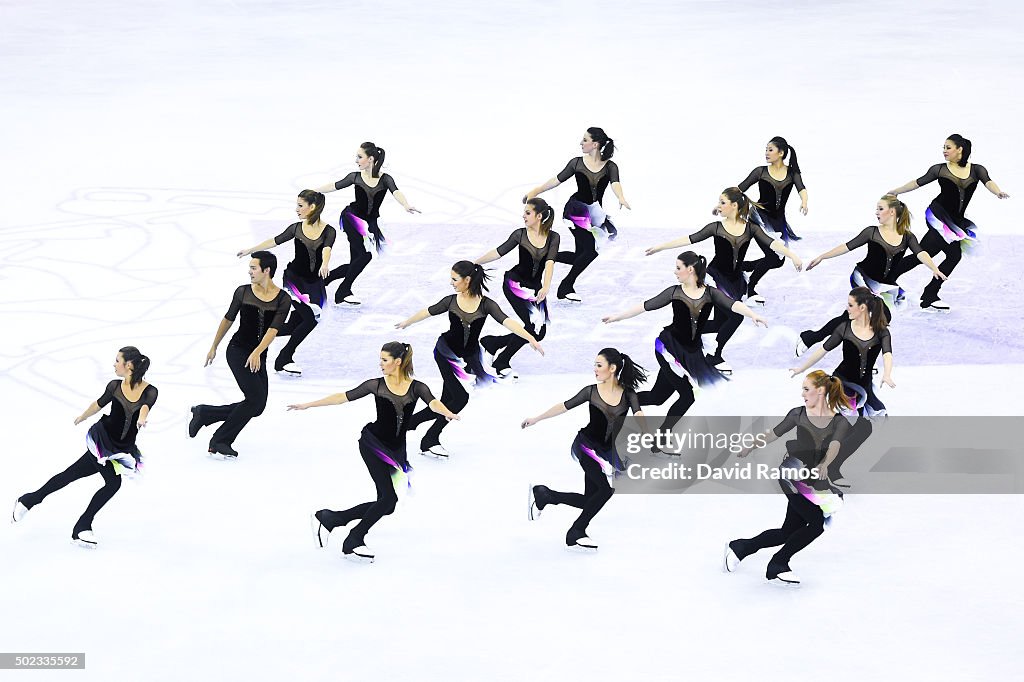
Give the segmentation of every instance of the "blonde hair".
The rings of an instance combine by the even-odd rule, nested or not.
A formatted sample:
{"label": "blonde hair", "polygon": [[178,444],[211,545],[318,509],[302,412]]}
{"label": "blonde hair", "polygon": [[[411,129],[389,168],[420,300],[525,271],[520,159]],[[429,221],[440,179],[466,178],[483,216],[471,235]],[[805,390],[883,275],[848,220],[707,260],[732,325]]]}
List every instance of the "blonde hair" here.
{"label": "blonde hair", "polygon": [[807,374],[806,378],[811,381],[814,388],[824,388],[826,401],[829,408],[833,411],[838,411],[842,408],[848,408],[852,407],[852,402],[843,390],[841,380],[834,376],[828,374],[822,370],[816,370]]}
{"label": "blonde hair", "polygon": [[905,203],[898,199],[897,195],[887,194],[880,199],[890,208],[896,211],[895,229],[899,235],[904,235],[910,231],[911,214]]}

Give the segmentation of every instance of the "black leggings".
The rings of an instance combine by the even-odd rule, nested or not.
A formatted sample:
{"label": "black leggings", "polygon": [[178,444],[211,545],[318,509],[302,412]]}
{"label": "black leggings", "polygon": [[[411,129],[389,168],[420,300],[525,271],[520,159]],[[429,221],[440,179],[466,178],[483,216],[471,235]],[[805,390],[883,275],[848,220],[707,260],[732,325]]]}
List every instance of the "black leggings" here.
{"label": "black leggings", "polygon": [[[512,332],[501,336],[484,336],[479,343],[490,353],[495,356],[493,364],[495,370],[499,371],[509,367],[512,358],[528,341]],[[534,304],[515,295],[509,287],[509,275],[507,272],[502,287],[506,298],[528,332],[539,341],[546,337],[546,322],[538,329],[532,324],[530,312],[534,308]],[[521,283],[521,288],[525,290],[532,290],[536,293],[540,289]]]}
{"label": "black leggings", "polygon": [[855,423],[849,429],[841,442],[839,452],[836,457],[829,465],[827,475],[830,480],[837,480],[843,478],[841,467],[861,446],[871,435],[873,428],[870,420],[860,416]]}
{"label": "black leggings", "polygon": [[786,516],[781,528],[767,530],[752,539],[738,539],[730,543],[730,547],[741,560],[764,548],[782,546],[769,561],[767,569],[767,576],[770,580],[781,573],[789,570],[789,562],[794,555],[806,547],[824,532],[824,515],[820,508],[801,495],[793,493],[785,493],[788,500]]}
{"label": "black leggings", "polygon": [[[459,413],[468,404],[469,394],[456,374],[449,361],[434,348],[434,357],[443,381],[443,387],[440,400],[452,413]],[[429,407],[425,407],[413,415],[409,422],[409,430],[414,429],[426,422],[433,421],[421,441],[420,450],[426,450],[430,447],[440,443],[439,436],[449,423],[445,417],[434,412]]]}
{"label": "black leggings", "polygon": [[336,527],[346,525],[357,518],[361,520],[350,532],[343,543],[343,551],[348,552],[364,544],[366,534],[382,517],[394,513],[398,499],[391,478],[393,468],[373,453],[361,437],[359,443],[359,451],[376,488],[376,501],[366,502],[343,511],[326,510],[320,514],[320,520],[329,531]]}
{"label": "black leggings", "polygon": [[563,298],[567,294],[575,291],[574,287],[577,279],[583,272],[598,256],[598,252],[596,248],[596,240],[590,231],[574,226],[570,230],[575,240],[575,251],[560,251],[557,255],[557,262],[571,265],[569,273],[563,278],[557,290],[557,296]]}
{"label": "black leggings", "polygon": [[[850,319],[848,313],[844,311],[830,320],[817,330],[808,330],[801,333],[800,337],[804,344],[809,347],[815,344],[823,341],[830,337],[834,331],[844,323]],[[887,322],[891,322],[892,314],[888,306],[883,301],[883,312]]]}
{"label": "black leggings", "polygon": [[[938,232],[929,228],[920,243],[922,250],[934,257],[941,252],[945,254],[943,262],[938,265],[938,270],[949,277],[962,258],[962,247],[960,242],[947,243]],[[926,305],[938,300],[939,294],[943,281],[933,277],[923,290],[921,300]],[[922,264],[915,254],[905,256],[894,268],[894,279]]]}
{"label": "black leggings", "polygon": [[262,414],[267,404],[268,392],[268,376],[266,366],[267,353],[262,353],[260,371],[253,373],[245,364],[250,352],[239,346],[229,344],[226,353],[227,363],[244,397],[242,401],[233,404],[220,406],[200,405],[200,415],[204,426],[220,422],[224,422],[211,437],[211,445],[219,443],[231,445],[251,419]]}
{"label": "black leggings", "polygon": [[763,257],[754,261],[746,263],[744,269],[750,268],[750,274],[748,278],[748,295],[752,295],[756,285],[764,275],[771,270],[782,267],[785,262],[784,258],[771,249],[766,249]]}
{"label": "black leggings", "polygon": [[112,463],[100,465],[93,453],[87,452],[64,471],[54,476],[36,491],[22,496],[19,500],[26,508],[31,508],[40,503],[49,495],[73,482],[97,473],[101,474],[105,485],[95,493],[85,511],[76,523],[73,530],[73,536],[77,536],[82,531],[91,530],[95,515],[115,494],[121,486],[121,477],[115,473]]}
{"label": "black leggings", "polygon": [[294,352],[298,347],[318,324],[315,314],[311,306],[293,299],[292,304],[293,309],[287,320],[278,332],[278,337],[289,336],[289,340],[281,350],[275,362],[275,369],[281,370],[284,365],[293,361]]}
{"label": "black leggings", "polygon": [[561,504],[581,509],[581,513],[569,530],[566,537],[566,545],[572,545],[581,537],[585,537],[588,525],[613,495],[614,491],[602,469],[600,464],[581,450],[579,438],[573,444],[573,450],[584,473],[585,479],[584,493],[568,493],[551,490],[544,504]]}
{"label": "black leggings", "polygon": [[702,334],[713,333],[717,332],[716,339],[717,345],[715,355],[720,358],[725,346],[742,324],[744,316],[731,310],[724,310],[716,306],[714,310],[712,318],[706,323],[701,332]]}
{"label": "black leggings", "polygon": [[659,365],[659,371],[654,385],[651,390],[638,393],[639,402],[641,406],[650,405],[660,405],[667,401],[674,392],[679,394],[679,398],[669,407],[668,415],[661,427],[666,430],[671,429],[688,410],[695,401],[692,385],[688,379],[675,373],[660,353],[656,353],[655,357]]}
{"label": "black leggings", "polygon": [[[364,238],[357,230],[348,211],[343,211],[340,218],[344,233],[348,240],[350,255],[349,262],[331,270],[325,282],[329,283],[339,279],[343,280],[335,293],[335,301],[340,302],[345,297],[352,294],[352,287],[356,279],[372,260],[371,252],[366,249]],[[370,227],[374,225],[374,221],[366,221]]]}

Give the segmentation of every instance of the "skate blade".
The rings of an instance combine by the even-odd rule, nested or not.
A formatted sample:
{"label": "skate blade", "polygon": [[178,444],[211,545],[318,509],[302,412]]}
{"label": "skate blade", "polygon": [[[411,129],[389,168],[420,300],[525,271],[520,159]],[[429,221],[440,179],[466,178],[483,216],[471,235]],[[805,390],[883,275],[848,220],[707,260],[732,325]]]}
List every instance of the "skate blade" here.
{"label": "skate blade", "polygon": [[98,543],[94,542],[90,542],[80,539],[72,538],[71,544],[78,547],[86,549],[95,549],[98,547]]}
{"label": "skate blade", "polygon": [[928,314],[941,315],[950,314],[950,308],[944,309],[940,309],[932,307],[928,307],[926,308],[920,308],[921,311]]}
{"label": "skate blade", "polygon": [[528,520],[533,521],[541,516],[541,511],[539,507],[537,507],[532,484],[528,484]]}
{"label": "skate blade", "polygon": [[576,544],[576,545],[567,546],[566,550],[570,552],[582,554],[594,554],[598,552],[598,547],[594,546],[585,546]]}
{"label": "skate blade", "polygon": [[448,461],[450,456],[437,453],[427,450],[421,450],[419,454],[425,457],[432,459],[436,461]]}
{"label": "skate blade", "polygon": [[223,454],[218,452],[207,452],[210,459],[221,461],[234,461],[238,459],[236,456],[232,456]]}
{"label": "skate blade", "polygon": [[342,555],[345,560],[355,563],[362,564],[370,564],[374,563],[375,557],[371,556],[367,556],[359,555],[352,553],[347,554],[343,553]]}
{"label": "skate blade", "polygon": [[770,585],[779,589],[799,589],[802,584],[798,581],[795,582],[791,581],[782,580],[777,577],[767,581]]}
{"label": "skate blade", "polygon": [[293,372],[286,370],[275,370],[275,374],[278,376],[296,378],[302,377],[302,372]]}
{"label": "skate blade", "polygon": [[329,541],[330,533],[316,517],[315,513],[313,513],[310,518],[311,528],[317,548],[327,548]]}

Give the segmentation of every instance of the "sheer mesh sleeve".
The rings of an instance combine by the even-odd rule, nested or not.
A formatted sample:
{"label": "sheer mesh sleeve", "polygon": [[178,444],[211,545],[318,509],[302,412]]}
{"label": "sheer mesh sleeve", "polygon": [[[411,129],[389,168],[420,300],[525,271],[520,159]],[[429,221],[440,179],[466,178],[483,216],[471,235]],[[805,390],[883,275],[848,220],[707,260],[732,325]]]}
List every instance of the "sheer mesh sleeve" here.
{"label": "sheer mesh sleeve", "polygon": [[841,415],[837,415],[834,419],[836,426],[833,432],[830,443],[837,443],[841,444],[846,437],[848,433],[850,425],[847,419]]}
{"label": "sheer mesh sleeve", "polygon": [[937,180],[939,176],[939,172],[944,164],[936,164],[929,168],[927,172],[915,181],[919,187]]}
{"label": "sheer mesh sleeve", "polygon": [[991,181],[991,179],[987,170],[985,167],[979,164],[973,164],[972,168],[973,168],[975,172],[979,182],[983,184],[987,183]]}
{"label": "sheer mesh sleeve", "polygon": [[582,389],[573,397],[563,403],[566,410],[569,410],[584,404],[589,403],[593,386],[587,386]]}
{"label": "sheer mesh sleeve", "polygon": [[412,388],[416,397],[423,401],[425,405],[429,405],[435,398],[427,385],[423,381],[414,380]]}
{"label": "sheer mesh sleeve", "polygon": [[436,303],[428,307],[427,310],[432,316],[443,314],[449,310],[452,302],[455,298],[456,294],[452,294],[445,297]]}
{"label": "sheer mesh sleeve", "polygon": [[241,306],[244,292],[246,284],[235,289],[229,308],[224,317],[226,319],[233,322],[236,318]]}
{"label": "sheer mesh sleeve", "polygon": [[272,320],[267,329],[274,329],[280,331],[286,320],[291,306],[291,298],[282,290],[278,295],[275,300],[276,305],[274,309],[274,315]]}
{"label": "sheer mesh sleeve", "polygon": [[759,224],[751,226],[751,235],[756,242],[760,245],[765,253],[774,252],[770,247],[775,240],[764,231],[762,222],[758,221]]}
{"label": "sheer mesh sleeve", "polygon": [[143,392],[141,399],[142,403],[150,408],[152,408],[157,400],[158,396],[158,390],[154,385],[149,385]]}
{"label": "sheer mesh sleeve", "polygon": [[907,244],[908,248],[914,255],[918,255],[922,250],[919,241],[913,233],[907,232]]}
{"label": "sheer mesh sleeve", "polygon": [[654,297],[645,301],[643,305],[645,311],[650,311],[662,308],[669,305],[672,300],[675,286],[670,286],[662,292]]}
{"label": "sheer mesh sleeve", "polygon": [[508,317],[494,300],[487,297],[484,297],[481,305],[484,306],[484,310],[486,314],[491,316],[494,320],[500,324],[504,324]]}
{"label": "sheer mesh sleeve", "polygon": [[803,191],[806,189],[803,182],[801,173],[797,172],[794,172],[793,177],[793,183],[794,187],[798,192]]}
{"label": "sheer mesh sleeve", "polygon": [[864,228],[860,233],[850,240],[846,242],[846,248],[850,251],[852,251],[868,244],[873,234],[874,228],[870,226]]}
{"label": "sheer mesh sleeve", "polygon": [[393,177],[386,173],[381,176],[381,182],[383,182],[386,189],[393,193],[399,190],[398,189]]}
{"label": "sheer mesh sleeve", "polygon": [[891,334],[887,328],[880,331],[881,350],[882,354],[888,353],[892,353]]}
{"label": "sheer mesh sleeve", "polygon": [[609,160],[607,163],[607,169],[608,173],[609,183],[613,183],[620,182],[619,171],[617,164],[614,162]]}
{"label": "sheer mesh sleeve", "polygon": [[749,175],[736,186],[742,191],[745,191],[758,182],[761,174],[761,167],[757,167],[751,171]]}
{"label": "sheer mesh sleeve", "polygon": [[708,287],[711,297],[712,303],[716,306],[724,309],[727,311],[731,311],[732,307],[735,303],[733,299],[716,287]]}
{"label": "sheer mesh sleeve", "polygon": [[792,430],[798,425],[798,421],[802,408],[797,407],[790,410],[781,422],[772,429],[773,432],[776,437],[780,437]]}
{"label": "sheer mesh sleeve", "polygon": [[713,222],[708,224],[700,230],[688,236],[690,243],[695,243],[713,237],[716,233],[718,222]]}
{"label": "sheer mesh sleeve", "polygon": [[577,162],[576,157],[568,162],[564,169],[556,175],[556,178],[561,184],[574,176]]}
{"label": "sheer mesh sleeve", "polygon": [[346,392],[345,394],[347,401],[353,401],[375,393],[380,379],[374,378],[365,381],[357,387]]}
{"label": "sheer mesh sleeve", "polygon": [[844,323],[839,325],[832,333],[829,338],[823,342],[823,347],[826,351],[830,351],[841,345],[845,331],[848,326],[849,325]]}
{"label": "sheer mesh sleeve", "polygon": [[358,173],[357,172],[353,172],[338,181],[337,180],[334,186],[336,191],[353,185],[357,177]]}
{"label": "sheer mesh sleeve", "polygon": [[333,226],[327,225],[325,229],[323,247],[332,248],[335,243],[337,234],[337,230]]}
{"label": "sheer mesh sleeve", "polygon": [[628,400],[629,407],[632,413],[636,413],[641,411],[641,407],[637,393],[631,391],[627,391],[626,396]]}
{"label": "sheer mesh sleeve", "polygon": [[107,385],[103,393],[95,402],[102,408],[112,401],[114,392],[119,384],[119,380],[111,380]]}
{"label": "sheer mesh sleeve", "polygon": [[512,232],[505,242],[504,242],[496,248],[497,253],[502,257],[512,251],[520,242],[522,233],[525,228],[519,228]]}
{"label": "sheer mesh sleeve", "polygon": [[283,232],[275,237],[274,241],[276,245],[280,245],[290,240],[295,238],[296,232],[301,223],[295,223],[285,228]]}
{"label": "sheer mesh sleeve", "polygon": [[557,232],[551,231],[548,236],[549,239],[545,258],[545,262],[556,261],[558,252],[560,247],[560,236]]}

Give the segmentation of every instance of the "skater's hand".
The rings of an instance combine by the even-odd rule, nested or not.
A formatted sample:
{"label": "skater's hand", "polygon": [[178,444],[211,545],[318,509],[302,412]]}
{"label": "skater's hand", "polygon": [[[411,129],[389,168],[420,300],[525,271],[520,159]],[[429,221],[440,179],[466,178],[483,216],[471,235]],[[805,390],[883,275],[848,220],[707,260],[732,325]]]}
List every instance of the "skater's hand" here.
{"label": "skater's hand", "polygon": [[823,481],[828,480],[827,467],[822,463],[812,469],[813,474],[818,480]]}
{"label": "skater's hand", "polygon": [[74,425],[78,425],[79,424],[87,419],[87,417],[83,415],[79,415],[74,421]]}
{"label": "skater's hand", "polygon": [[942,281],[946,281],[949,277],[947,275],[936,269],[933,273],[933,278],[938,279]]}
{"label": "skater's hand", "polygon": [[809,271],[816,267],[821,263],[822,259],[820,256],[814,258],[808,264],[806,270]]}
{"label": "skater's hand", "polygon": [[798,257],[794,256],[792,260],[793,264],[795,268],[798,272],[802,271],[803,265],[802,260]]}
{"label": "skater's hand", "polygon": [[205,360],[204,367],[210,366],[213,362],[216,356],[216,348],[211,348],[207,355]]}
{"label": "skater's hand", "polygon": [[526,418],[521,424],[521,428],[524,429],[535,424],[539,421],[537,418]]}
{"label": "skater's hand", "polygon": [[404,209],[410,214],[414,213],[422,213],[421,211],[412,206],[409,206]]}
{"label": "skater's hand", "polygon": [[618,321],[617,315],[610,315],[602,317],[602,322],[606,324],[613,323]]}
{"label": "skater's hand", "polygon": [[545,352],[540,343],[535,339],[529,342],[532,349],[537,352],[542,356],[544,356]]}
{"label": "skater's hand", "polygon": [[645,256],[649,256],[653,255],[657,253],[661,250],[659,247],[650,247],[645,250]]}
{"label": "skater's hand", "polygon": [[890,375],[884,375],[881,380],[881,383],[885,384],[891,388],[895,388],[896,386],[892,379]]}
{"label": "skater's hand", "polygon": [[631,211],[631,207],[627,201],[623,200],[619,202],[620,204],[620,208],[624,208]]}
{"label": "skater's hand", "polygon": [[142,419],[140,418],[137,422],[137,428],[140,429],[145,428],[145,427],[147,423],[147,419]]}
{"label": "skater's hand", "polygon": [[752,319],[756,326],[762,326],[766,328],[768,327],[768,323],[766,319],[758,315],[754,314],[751,319]]}
{"label": "skater's hand", "polygon": [[287,406],[287,411],[291,411],[295,410],[300,411],[308,409],[308,405],[304,404],[292,404]]}
{"label": "skater's hand", "polygon": [[446,416],[446,418],[449,422],[452,421],[461,421],[461,415],[457,414],[453,414],[450,416]]}
{"label": "skater's hand", "polygon": [[326,262],[324,262],[318,272],[320,278],[325,279],[329,276],[330,270],[329,264]]}
{"label": "skater's hand", "polygon": [[249,355],[246,362],[246,366],[247,366],[253,374],[259,371],[261,366],[261,359],[260,354],[255,351]]}
{"label": "skater's hand", "polygon": [[888,195],[898,196],[898,194],[897,190],[889,190],[889,191],[885,193]]}
{"label": "skater's hand", "polygon": [[408,322],[407,320],[395,324],[395,329],[405,329],[408,325],[409,327]]}
{"label": "skater's hand", "polygon": [[250,255],[252,251],[251,249],[243,249],[238,252],[237,255],[239,258]]}
{"label": "skater's hand", "polygon": [[791,373],[791,378],[795,377],[803,371],[798,368],[788,368]]}
{"label": "skater's hand", "polygon": [[806,204],[802,204],[799,210],[800,211],[802,215],[806,216],[808,213],[808,209]]}
{"label": "skater's hand", "polygon": [[753,446],[742,449],[737,455],[738,458],[744,458],[748,456],[752,452]]}
{"label": "skater's hand", "polygon": [[1010,195],[1005,192],[999,192],[996,196],[1000,199],[1006,199],[1010,198]]}
{"label": "skater's hand", "polygon": [[535,303],[539,304],[545,300],[549,293],[549,287],[542,287],[538,292],[535,298]]}

